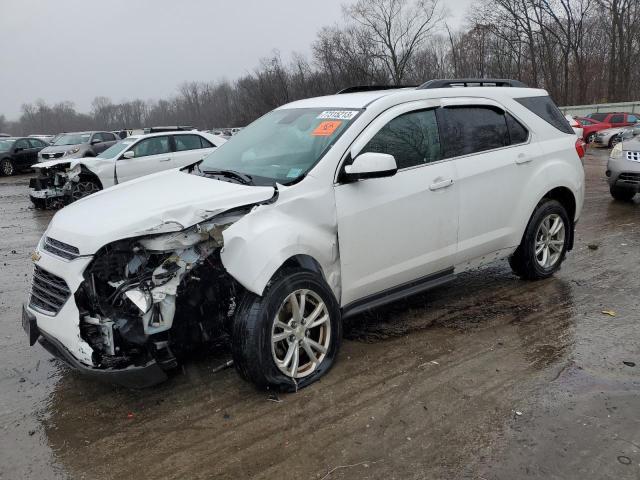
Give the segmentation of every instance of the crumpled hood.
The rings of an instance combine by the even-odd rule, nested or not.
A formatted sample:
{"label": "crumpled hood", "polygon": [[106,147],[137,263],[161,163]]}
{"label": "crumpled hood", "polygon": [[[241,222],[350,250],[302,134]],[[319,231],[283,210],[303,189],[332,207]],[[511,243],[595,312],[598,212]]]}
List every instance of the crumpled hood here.
{"label": "crumpled hood", "polygon": [[32,165],[32,168],[39,169],[49,168],[57,165],[64,164],[70,164],[70,162],[74,159],[68,158],[59,158],[61,159],[49,160],[40,162]]}
{"label": "crumpled hood", "polygon": [[174,169],[132,180],[89,196],[65,207],[54,216],[46,233],[50,237],[77,247],[82,255],[93,254],[104,245],[117,240],[150,234],[179,231],[231,208],[267,201],[274,196],[274,187],[259,187],[236,184],[190,174]]}

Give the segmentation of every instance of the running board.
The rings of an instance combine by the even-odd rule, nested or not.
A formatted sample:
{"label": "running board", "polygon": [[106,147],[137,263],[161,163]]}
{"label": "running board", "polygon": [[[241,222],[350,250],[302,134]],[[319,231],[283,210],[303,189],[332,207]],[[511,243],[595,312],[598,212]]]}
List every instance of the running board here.
{"label": "running board", "polygon": [[354,301],[342,308],[342,318],[344,319],[364,312],[371,309],[377,308],[383,305],[394,302],[425,291],[438,287],[455,279],[454,270],[455,269],[451,268],[392,288],[369,296],[359,300]]}

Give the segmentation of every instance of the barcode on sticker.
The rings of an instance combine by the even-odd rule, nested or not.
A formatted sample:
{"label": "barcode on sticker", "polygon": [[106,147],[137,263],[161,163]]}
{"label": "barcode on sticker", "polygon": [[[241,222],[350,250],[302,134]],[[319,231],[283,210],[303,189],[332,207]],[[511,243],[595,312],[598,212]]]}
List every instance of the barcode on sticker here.
{"label": "barcode on sticker", "polygon": [[320,119],[343,120],[350,120],[354,118],[359,112],[358,111],[340,110],[336,110],[332,111],[324,111],[316,118]]}

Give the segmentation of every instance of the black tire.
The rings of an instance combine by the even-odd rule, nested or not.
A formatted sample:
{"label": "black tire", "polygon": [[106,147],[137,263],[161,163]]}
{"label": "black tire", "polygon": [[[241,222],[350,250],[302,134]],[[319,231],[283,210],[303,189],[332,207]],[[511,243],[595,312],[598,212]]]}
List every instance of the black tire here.
{"label": "black tire", "polygon": [[609,141],[608,146],[609,148],[613,148],[616,145],[622,141],[621,137],[618,135],[614,135]]}
{"label": "black tire", "polygon": [[31,201],[33,204],[35,209],[41,210],[45,210],[47,208],[47,204],[46,199],[35,198],[31,197]]}
{"label": "black tire", "polygon": [[[241,300],[234,319],[231,347],[235,368],[241,377],[262,389],[270,389],[287,392],[296,391],[313,383],[330,370],[339,350],[342,334],[342,325],[339,306],[330,288],[318,273],[302,269],[287,269],[282,272],[267,287],[262,297],[246,292]],[[300,289],[310,290],[324,302],[330,319],[330,328],[329,343],[324,357],[311,373],[296,380],[282,372],[275,363],[272,352],[271,337],[272,329],[277,313],[289,295]]]}
{"label": "black tire", "polygon": [[[547,278],[554,274],[560,268],[565,257],[569,241],[571,230],[573,224],[570,220],[566,210],[562,204],[555,200],[545,198],[539,203],[530,219],[520,244],[514,253],[509,259],[510,266],[515,274],[524,279],[531,280],[537,280]],[[553,214],[558,215],[564,224],[564,242],[559,256],[556,262],[548,268],[543,267],[538,261],[536,257],[536,244],[538,232],[542,223],[548,216]]]}
{"label": "black tire", "polygon": [[4,176],[11,176],[15,174],[16,172],[15,166],[12,161],[11,159],[7,158],[0,160],[0,173]]}
{"label": "black tire", "polygon": [[587,144],[593,143],[594,139],[595,141],[596,133],[594,132],[592,133],[591,133],[587,136],[586,141]]}
{"label": "black tire", "polygon": [[611,186],[610,189],[611,196],[616,200],[626,202],[628,202],[632,200],[636,193],[634,189],[623,188],[621,187]]}

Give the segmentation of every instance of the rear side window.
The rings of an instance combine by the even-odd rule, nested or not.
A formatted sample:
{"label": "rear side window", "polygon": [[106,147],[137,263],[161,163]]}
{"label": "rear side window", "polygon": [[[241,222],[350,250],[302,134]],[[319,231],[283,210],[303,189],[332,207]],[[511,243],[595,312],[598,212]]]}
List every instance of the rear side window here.
{"label": "rear side window", "polygon": [[202,148],[212,148],[216,146],[203,137],[200,137],[201,145],[202,143]]}
{"label": "rear side window", "polygon": [[154,137],[142,140],[132,147],[136,158],[141,157],[169,153],[170,149],[169,146],[169,137],[165,136],[161,136],[159,137]]}
{"label": "rear side window", "polygon": [[514,99],[519,103],[557,129],[564,133],[570,134],[574,134],[573,130],[566,119],[549,96],[537,96],[535,97],[527,97]]}
{"label": "rear side window", "polygon": [[603,122],[607,117],[607,114],[605,113],[593,113],[589,115],[589,118],[591,118],[599,122]]}
{"label": "rear side window", "polygon": [[176,151],[182,151],[193,150],[202,148],[201,141],[201,137],[198,135],[175,135],[174,138],[175,143]]}
{"label": "rear side window", "polygon": [[442,156],[438,129],[434,110],[423,110],[403,114],[397,117],[380,129],[364,148],[361,153],[373,152],[393,155],[396,161],[398,169],[407,168],[440,160]]}
{"label": "rear side window", "polygon": [[628,122],[635,123],[637,123],[638,122],[638,118],[634,115],[628,115]]}
{"label": "rear side window", "polygon": [[611,118],[610,122],[613,123],[624,123],[624,115],[613,115]]}
{"label": "rear side window", "polygon": [[510,140],[510,144],[513,145],[517,144],[524,143],[528,140],[529,133],[527,129],[517,120],[513,116],[506,112],[505,117],[509,133]]}
{"label": "rear side window", "polygon": [[510,145],[509,132],[504,114],[500,110],[489,107],[471,106],[463,107],[447,107],[438,110],[438,119],[444,146],[444,158],[450,158],[499,148]]}

